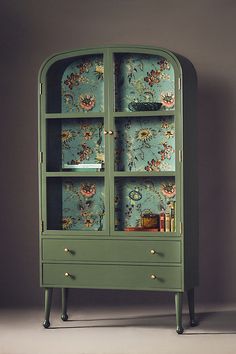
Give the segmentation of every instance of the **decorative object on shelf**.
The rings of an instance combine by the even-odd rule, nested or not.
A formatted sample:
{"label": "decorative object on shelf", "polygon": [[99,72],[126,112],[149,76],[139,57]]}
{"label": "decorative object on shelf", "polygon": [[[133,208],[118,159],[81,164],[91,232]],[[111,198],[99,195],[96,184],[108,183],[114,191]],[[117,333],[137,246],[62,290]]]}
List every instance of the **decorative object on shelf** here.
{"label": "decorative object on shelf", "polygon": [[162,103],[156,102],[130,102],[128,105],[129,110],[132,111],[157,111],[161,109]]}
{"label": "decorative object on shelf", "polygon": [[145,214],[141,215],[141,223],[143,228],[146,229],[150,229],[148,228],[154,229],[158,227],[158,216],[157,214],[153,214],[149,213],[150,214]]}
{"label": "decorative object on shelf", "polygon": [[101,163],[95,164],[97,163],[91,164],[82,163],[80,164],[74,164],[76,165],[70,164],[64,164],[63,166],[63,170],[72,171],[101,171],[103,168],[103,164]]}

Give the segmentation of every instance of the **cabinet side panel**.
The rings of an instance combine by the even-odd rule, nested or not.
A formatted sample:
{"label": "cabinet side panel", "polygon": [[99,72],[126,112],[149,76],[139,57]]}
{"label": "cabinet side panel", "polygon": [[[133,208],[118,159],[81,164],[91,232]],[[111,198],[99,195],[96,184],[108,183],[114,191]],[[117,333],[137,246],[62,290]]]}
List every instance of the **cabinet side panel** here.
{"label": "cabinet side panel", "polygon": [[196,72],[192,64],[186,58],[181,58],[181,62],[183,69],[183,133],[184,141],[183,168],[184,218],[184,257],[185,261],[184,270],[184,283],[185,289],[189,289],[198,285],[198,239],[199,235],[198,216],[198,187],[197,164],[197,127],[196,104],[197,82]]}

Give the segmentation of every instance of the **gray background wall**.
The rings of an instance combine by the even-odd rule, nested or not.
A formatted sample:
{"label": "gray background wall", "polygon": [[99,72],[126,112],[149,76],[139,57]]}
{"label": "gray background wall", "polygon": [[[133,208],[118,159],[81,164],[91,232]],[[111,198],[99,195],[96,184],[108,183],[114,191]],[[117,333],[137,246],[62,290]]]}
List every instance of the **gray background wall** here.
{"label": "gray background wall", "polygon": [[[0,78],[1,102],[0,138],[1,150],[1,218],[0,261],[1,265],[0,286],[0,306],[37,306],[42,304],[42,291],[39,287],[38,262],[38,204],[37,171],[37,74],[42,61],[54,52],[66,51],[84,47],[113,44],[143,44],[163,47],[184,55],[192,61],[197,71],[199,83],[198,94],[198,153],[200,248],[200,286],[197,292],[197,300],[199,304],[218,303],[227,304],[236,302],[236,284],[235,280],[236,258],[236,160],[235,155],[236,141],[235,137],[236,125],[235,115],[236,109],[235,89],[236,83],[235,65],[236,61],[235,32],[236,2],[232,0],[200,0],[196,1],[186,0],[145,0],[101,0],[97,1],[73,0],[2,0],[0,5],[1,43],[1,74]],[[74,291],[71,302],[76,303],[78,296],[83,303],[106,304],[158,303],[161,305],[169,302],[171,295],[138,292],[90,291]]]}

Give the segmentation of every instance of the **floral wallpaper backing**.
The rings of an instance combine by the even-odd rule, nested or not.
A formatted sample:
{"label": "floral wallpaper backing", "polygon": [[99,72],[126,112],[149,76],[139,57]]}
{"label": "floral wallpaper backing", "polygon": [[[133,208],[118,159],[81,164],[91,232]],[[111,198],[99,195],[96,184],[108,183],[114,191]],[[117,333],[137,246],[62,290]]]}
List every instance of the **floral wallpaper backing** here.
{"label": "floral wallpaper backing", "polygon": [[96,112],[100,112],[104,111],[104,76],[103,55],[93,55],[91,56],[85,56],[78,59],[67,67],[63,74],[61,83],[62,95],[62,112],[87,112],[91,111]]}
{"label": "floral wallpaper backing", "polygon": [[116,230],[122,230],[127,227],[136,227],[140,226],[141,219],[141,215],[151,213],[158,214],[167,209],[169,203],[176,200],[176,189],[174,177],[169,177],[157,178],[128,178],[116,179],[115,184],[115,225]]}
{"label": "floral wallpaper backing", "polygon": [[161,118],[155,117],[150,118],[142,117],[136,118],[134,117],[129,119],[127,118],[116,119],[115,161],[115,169],[119,171],[175,171],[175,130],[174,117],[170,116]]}
{"label": "floral wallpaper backing", "polygon": [[62,169],[64,164],[99,163],[103,163],[105,159],[104,154],[104,144],[103,123],[102,119],[96,118],[91,118],[87,119],[81,118],[83,119],[64,119],[62,122],[61,135],[62,157]]}
{"label": "floral wallpaper backing", "polygon": [[63,179],[62,188],[62,203],[63,207],[62,212],[62,230],[74,230],[89,231],[94,230],[99,231],[103,231],[103,226],[105,210],[104,201],[104,183],[102,178],[69,178],[67,179]]}
{"label": "floral wallpaper backing", "polygon": [[[115,151],[115,170],[122,171],[175,171],[175,128],[174,117],[170,115],[163,117],[116,118]],[[170,110],[174,108],[175,101],[174,90],[174,69],[163,57],[134,54],[115,54],[115,99],[116,111],[130,111],[137,110],[136,103],[154,104],[154,107],[146,106],[147,110],[152,109],[157,110],[156,105],[161,103],[161,109]],[[122,230],[126,227],[140,226],[141,215],[145,213],[152,213],[157,214],[166,209],[170,201],[175,201],[176,193],[174,176],[153,178],[129,178],[115,179],[115,218],[116,230]],[[103,230],[105,210],[104,201],[104,178],[87,178],[82,177],[78,178],[62,178],[62,230],[99,231]],[[94,55],[81,57],[67,67],[63,75],[61,84],[62,94],[62,112],[104,112],[104,68],[102,55]],[[61,134],[62,158],[62,169],[64,164],[99,163],[104,162],[104,151],[103,120],[99,118],[62,119]]]}
{"label": "floral wallpaper backing", "polygon": [[[172,65],[162,57],[151,55],[142,55],[133,53],[129,54],[115,54],[115,69],[116,93],[115,97],[116,101],[116,111],[124,111],[129,112],[133,110],[140,110],[135,108],[135,103],[150,103],[144,106],[152,110],[152,105],[158,102],[162,104],[162,109],[173,109],[175,102],[175,94],[174,69]],[[141,110],[147,110],[145,108]]]}

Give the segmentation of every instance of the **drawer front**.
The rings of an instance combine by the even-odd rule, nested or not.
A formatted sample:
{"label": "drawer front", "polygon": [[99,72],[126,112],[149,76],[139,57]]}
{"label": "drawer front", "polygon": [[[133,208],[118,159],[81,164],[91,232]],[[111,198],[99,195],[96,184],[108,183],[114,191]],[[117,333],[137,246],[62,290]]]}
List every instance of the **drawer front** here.
{"label": "drawer front", "polygon": [[181,267],[175,266],[155,266],[149,265],[145,266],[131,265],[106,265],[102,264],[96,265],[86,264],[43,264],[43,286],[73,287],[90,288],[124,289],[150,290],[161,289],[180,289],[182,284],[181,277]]}
{"label": "drawer front", "polygon": [[180,241],[145,241],[141,240],[137,241],[124,240],[52,240],[54,239],[47,240],[43,239],[43,259],[46,261],[50,261],[54,260],[59,261],[103,261],[116,262],[120,261],[135,262],[158,262],[162,263],[169,262],[174,262],[178,263],[181,262],[181,245]]}

